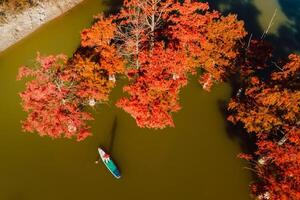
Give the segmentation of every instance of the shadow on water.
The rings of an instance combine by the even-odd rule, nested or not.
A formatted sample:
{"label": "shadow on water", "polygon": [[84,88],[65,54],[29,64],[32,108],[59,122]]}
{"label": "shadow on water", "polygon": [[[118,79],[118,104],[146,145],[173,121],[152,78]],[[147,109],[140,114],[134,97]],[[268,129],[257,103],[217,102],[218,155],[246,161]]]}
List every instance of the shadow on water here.
{"label": "shadow on water", "polygon": [[[241,152],[240,153],[253,155],[254,153],[257,149],[257,147],[255,143],[256,139],[254,134],[248,134],[241,123],[235,124],[232,123],[227,120],[227,118],[230,114],[227,109],[228,103],[228,101],[221,100],[217,102],[218,104],[219,109],[225,121],[225,131],[228,137],[232,140],[236,142],[239,146],[241,150]],[[257,181],[257,175],[252,171],[248,171],[251,176],[251,180],[253,181]],[[248,170],[251,165],[249,162],[245,162],[245,164],[244,168]]]}
{"label": "shadow on water", "polygon": [[[233,140],[237,141],[240,146],[243,153],[252,153],[256,150],[255,139],[254,134],[253,136],[247,133],[246,132],[242,125],[243,124],[239,124],[235,125],[227,120],[226,121],[226,132],[229,138]],[[227,119],[230,113],[227,110],[228,101],[219,101],[218,104],[220,110],[224,119]]]}
{"label": "shadow on water", "polygon": [[[277,0],[280,6],[278,9],[286,15],[290,23],[282,23],[279,27],[277,33],[267,34],[266,41],[270,42],[274,48],[274,59],[277,60],[281,58],[286,58],[288,54],[298,52],[300,52],[300,0]],[[258,9],[257,4],[254,0],[210,0],[209,3],[212,8],[219,10],[226,15],[230,13],[237,14],[239,19],[244,21],[247,32],[253,34],[253,38],[259,39],[263,33],[264,29],[259,22],[259,15],[264,14]],[[250,135],[246,133],[241,124],[235,125],[227,121],[227,133],[230,138],[239,142],[243,152],[249,153],[255,151],[254,138]],[[227,118],[228,114],[227,109],[227,102],[219,102],[219,107],[224,117]],[[231,82],[232,90],[232,95],[236,94],[236,92],[240,86],[238,83]]]}
{"label": "shadow on water", "polygon": [[110,131],[110,140],[108,148],[108,151],[111,152],[113,151],[114,143],[116,134],[117,124],[117,116],[115,116],[113,122],[112,127]]}
{"label": "shadow on water", "polygon": [[108,9],[106,9],[105,13],[106,15],[113,14],[117,13],[121,6],[122,6],[123,2],[123,0],[105,0],[103,1],[105,5],[106,5]]}
{"label": "shadow on water", "polygon": [[[239,1],[233,0],[212,0],[208,2],[212,8],[221,11],[225,15],[232,13],[233,14],[237,14],[239,20],[243,20],[245,23],[245,28],[249,34],[253,34],[253,38],[258,38],[262,35],[263,31],[260,24],[259,25],[258,16],[260,15],[260,11],[257,8],[252,0],[243,0]],[[254,138],[247,134],[241,124],[235,125],[230,122],[226,120],[226,132],[229,138],[236,141],[239,145],[243,153],[249,153],[254,152],[256,148]],[[227,110],[227,106],[228,102],[226,101],[219,101],[218,106],[225,120],[229,114]],[[231,96],[235,94],[240,87],[238,83],[232,82],[234,78],[231,81],[232,93]]]}

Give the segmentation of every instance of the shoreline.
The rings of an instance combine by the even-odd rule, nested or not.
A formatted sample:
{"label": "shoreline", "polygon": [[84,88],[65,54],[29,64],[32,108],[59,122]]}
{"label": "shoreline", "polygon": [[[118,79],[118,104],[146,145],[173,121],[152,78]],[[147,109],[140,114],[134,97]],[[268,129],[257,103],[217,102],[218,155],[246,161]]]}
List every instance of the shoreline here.
{"label": "shoreline", "polygon": [[7,49],[9,47],[15,44],[36,30],[41,26],[46,23],[65,13],[76,6],[85,0],[70,0],[58,1],[54,0],[47,2],[39,3],[37,6],[29,8],[23,11],[18,14],[11,16],[9,18],[6,22],[0,25],[0,53]]}

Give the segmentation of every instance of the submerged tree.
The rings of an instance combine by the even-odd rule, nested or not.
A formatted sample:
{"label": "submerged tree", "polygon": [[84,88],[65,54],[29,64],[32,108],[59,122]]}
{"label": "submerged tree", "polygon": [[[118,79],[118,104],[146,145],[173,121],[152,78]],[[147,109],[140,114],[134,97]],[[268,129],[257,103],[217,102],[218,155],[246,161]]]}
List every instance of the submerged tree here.
{"label": "submerged tree", "polygon": [[117,50],[112,40],[114,39],[116,32],[116,25],[112,22],[112,18],[105,18],[101,15],[95,18],[97,21],[91,28],[83,30],[81,34],[81,44],[82,48],[78,50],[70,60],[68,71],[68,74],[72,74],[74,80],[77,84],[77,95],[85,99],[86,102],[93,102],[95,101],[101,103],[109,100],[109,94],[116,83],[116,75],[124,72],[124,62],[121,56],[118,55]]}
{"label": "submerged tree", "polygon": [[180,89],[187,84],[187,77],[189,73],[196,74],[197,69],[201,69],[203,73],[200,78],[200,82],[205,90],[210,90],[213,83],[225,80],[234,66],[234,60],[238,54],[238,49],[239,40],[244,37],[246,33],[243,27],[243,22],[237,20],[236,16],[232,15],[224,17],[216,11],[210,11],[208,4],[195,1],[151,0],[125,0],[123,6],[118,14],[107,17],[100,15],[96,17],[96,21],[92,27],[81,31],[81,46],[65,64],[64,68],[59,70],[49,82],[54,82],[57,78],[61,82],[67,82],[69,88],[68,95],[72,96],[69,102],[82,106],[88,105],[93,106],[97,103],[108,101],[110,92],[115,85],[117,74],[125,74],[130,81],[129,85],[123,88],[130,95],[120,99],[117,105],[133,116],[140,127],[161,128],[174,125],[172,114],[180,109],[179,100]]}
{"label": "submerged tree", "polygon": [[191,1],[184,1],[183,3],[177,2],[172,4],[172,5],[168,10],[169,12],[164,17],[167,21],[168,27],[165,32],[171,38],[171,42],[178,43],[178,47],[187,54],[190,62],[189,66],[192,70],[195,68],[201,68],[203,72],[199,80],[205,90],[209,91],[214,82],[220,82],[226,79],[226,78],[234,68],[235,59],[239,53],[240,44],[239,42],[246,34],[243,23],[242,21],[238,21],[235,15],[223,16],[217,11],[209,11],[209,7],[207,3],[203,3]]}
{"label": "submerged tree", "polygon": [[300,83],[299,79],[300,75],[300,56],[294,55],[290,55],[289,60],[280,71],[272,73],[269,79],[263,80],[254,75],[249,81],[243,98],[233,98],[230,102],[228,108],[232,113],[228,119],[234,123],[241,122],[249,133],[255,134],[257,139],[256,143],[258,148],[253,157],[247,157],[254,162],[254,168],[259,178],[258,182],[252,185],[252,192],[261,199],[290,199],[295,200],[300,198],[300,103]]}
{"label": "submerged tree", "polygon": [[31,75],[34,79],[28,82],[25,91],[21,93],[22,103],[24,110],[29,113],[28,117],[23,123],[23,130],[31,132],[36,131],[42,136],[47,135],[53,138],[57,138],[62,136],[70,138],[74,136],[78,140],[82,140],[91,134],[85,121],[93,119],[90,114],[83,110],[85,106],[94,106],[98,103],[108,102],[110,90],[115,86],[116,74],[124,72],[124,66],[122,58],[118,55],[115,47],[111,42],[115,32],[115,26],[111,23],[111,19],[105,19],[100,16],[96,24],[89,29],[85,29],[82,33],[82,37],[81,46],[72,58],[68,59],[64,55],[41,57],[43,56],[37,56],[37,65],[35,69],[25,67],[21,67],[19,72],[18,79]]}
{"label": "submerged tree", "polygon": [[240,88],[237,95],[230,100],[228,108],[232,114],[227,119],[234,123],[241,123],[247,132],[256,136],[257,151],[250,155],[244,154],[240,156],[251,161],[259,179],[251,185],[252,193],[259,199],[300,199],[300,99],[300,57],[292,54],[282,68],[275,63],[280,72],[274,72],[269,76],[261,76],[261,72],[270,66],[272,54],[270,46],[261,41],[251,40],[245,46],[241,41],[246,35],[243,22],[238,20],[235,15],[222,16],[219,12],[210,10],[208,4],[197,1],[185,0],[125,0],[118,14],[106,17],[99,15],[92,27],[83,30],[81,34],[81,45],[70,59],[63,55],[42,57],[38,55],[36,68],[21,67],[17,79],[32,76],[26,85],[25,91],[20,94],[23,108],[28,114],[27,119],[22,123],[24,131],[37,132],[42,136],[75,138],[79,141],[91,134],[86,122],[93,119],[89,113],[85,111],[85,107],[109,101],[109,94],[116,84],[119,75],[125,75],[130,83],[122,89],[129,95],[120,99],[116,105],[126,111],[135,119],[138,126],[156,129],[174,125],[172,114],[180,110],[179,97],[181,88],[187,85],[189,73],[194,75],[200,70],[199,82],[208,92],[215,83],[225,81],[230,77],[239,76]]}
{"label": "submerged tree", "polygon": [[18,78],[19,79],[30,76],[35,78],[27,83],[25,91],[20,94],[22,101],[22,105],[25,111],[29,113],[27,119],[23,123],[23,127],[24,131],[32,132],[36,131],[42,136],[46,135],[54,138],[65,137],[70,138],[75,137],[78,141],[82,140],[92,133],[88,130],[90,128],[86,123],[87,120],[91,120],[93,118],[89,114],[81,109],[79,99],[74,95],[73,90],[74,90],[73,83],[63,78],[63,73],[65,69],[67,60],[64,55],[42,57],[38,55],[37,60],[37,67],[36,69],[25,67],[21,67],[19,71]]}
{"label": "submerged tree", "polygon": [[[131,81],[130,85],[123,89],[131,95],[127,98],[122,98],[117,104],[136,119],[137,123],[140,127],[157,128],[163,128],[167,126],[174,126],[171,114],[178,111],[180,107],[178,102],[180,89],[187,84],[187,75],[190,73],[195,74],[197,68],[203,69],[204,73],[203,77],[209,76],[207,82],[203,82],[205,89],[209,90],[213,83],[217,81],[222,81],[230,71],[231,66],[234,59],[238,53],[238,40],[245,36],[245,32],[243,27],[243,23],[238,21],[235,16],[221,17],[220,13],[213,11],[209,11],[209,7],[207,3],[202,3],[194,1],[167,1],[135,0],[133,1],[125,1],[120,13],[116,16],[116,20],[119,24],[118,31],[121,53],[128,62],[128,76]],[[214,62],[213,66],[209,65],[210,60]]]}
{"label": "submerged tree", "polygon": [[121,107],[135,118],[138,126],[150,128],[163,128],[167,126],[174,126],[173,120],[171,114],[178,111],[180,107],[179,103],[178,103],[180,88],[187,84],[187,78],[184,69],[186,65],[185,54],[179,51],[171,49],[166,49],[161,45],[156,44],[151,53],[147,52],[140,54],[140,59],[141,67],[137,70],[131,70],[128,74],[128,76],[135,81],[129,85],[124,87],[124,91],[129,93],[130,97],[121,99],[117,104],[117,106]]}

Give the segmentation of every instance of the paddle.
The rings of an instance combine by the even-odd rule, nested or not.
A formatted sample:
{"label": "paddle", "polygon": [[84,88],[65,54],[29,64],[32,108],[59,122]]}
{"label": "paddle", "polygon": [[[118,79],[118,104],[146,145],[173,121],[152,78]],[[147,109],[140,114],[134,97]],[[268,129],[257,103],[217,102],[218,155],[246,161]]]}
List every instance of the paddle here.
{"label": "paddle", "polygon": [[99,159],[98,159],[93,163],[98,164],[99,164],[100,158],[99,156]]}

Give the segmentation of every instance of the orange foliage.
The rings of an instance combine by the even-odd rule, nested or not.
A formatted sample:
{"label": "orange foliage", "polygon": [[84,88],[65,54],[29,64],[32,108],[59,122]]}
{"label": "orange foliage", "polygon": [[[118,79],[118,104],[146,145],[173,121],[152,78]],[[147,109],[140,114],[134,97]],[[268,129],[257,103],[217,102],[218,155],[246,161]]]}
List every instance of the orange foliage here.
{"label": "orange foliage", "polygon": [[84,102],[88,102],[90,100],[94,100],[99,102],[108,101],[108,97],[111,89],[115,86],[115,81],[109,81],[108,78],[107,72],[104,71],[98,63],[93,62],[86,58],[84,58],[78,54],[74,56],[72,63],[72,71],[77,74],[74,76],[74,80],[78,83],[77,90],[76,94],[83,99],[85,99]]}
{"label": "orange foliage", "polygon": [[290,61],[285,64],[281,72],[273,72],[270,79],[262,81],[257,77],[252,77],[244,80],[247,85],[243,98],[232,98],[227,108],[231,111],[231,115],[227,118],[234,123],[241,122],[249,133],[254,133],[257,138],[256,144],[258,148],[254,157],[248,157],[257,164],[253,166],[259,178],[258,182],[252,184],[252,193],[260,199],[287,199],[296,200],[300,198],[300,130],[299,126],[300,114],[300,96],[299,85],[300,63],[300,56],[294,55],[289,55]]}
{"label": "orange foliage", "polygon": [[109,45],[112,38],[113,39],[114,38],[116,29],[116,25],[112,22],[113,18],[104,18],[102,14],[96,17],[97,22],[90,28],[86,29],[84,29],[81,33],[81,46],[86,47],[91,47],[91,48],[95,47],[99,47],[105,45]]}
{"label": "orange foliage", "polygon": [[134,117],[138,126],[150,128],[164,128],[167,126],[174,126],[172,115],[173,112],[177,112],[180,108],[178,101],[179,97],[180,88],[187,84],[186,72],[184,71],[186,64],[185,54],[170,48],[165,50],[161,44],[153,48],[151,52],[144,52],[140,57],[141,67],[134,72],[129,74],[130,77],[133,74],[137,75],[132,83],[124,88],[124,91],[128,92],[130,96],[127,98],[120,99],[116,106],[123,108],[126,112],[130,113],[132,117]]}
{"label": "orange foliage", "polygon": [[111,90],[115,85],[116,78],[116,74],[124,72],[124,63],[122,58],[118,55],[117,50],[112,41],[114,39],[116,31],[116,26],[113,22],[113,18],[104,18],[102,15],[97,17],[97,21],[91,28],[83,30],[81,34],[81,44],[83,48],[78,51],[71,60],[70,64],[73,65],[68,69],[73,72],[69,72],[67,73],[72,74],[77,83],[77,95],[85,99],[85,102],[92,101],[90,100],[99,102],[108,101],[109,94]]}
{"label": "orange foliage", "polygon": [[[169,0],[164,2],[152,0],[141,1],[135,0],[133,1],[125,1],[120,13],[115,19],[119,24],[118,28],[121,41],[121,45],[119,49],[123,49],[124,57],[128,64],[129,68],[136,68],[132,82],[129,86],[123,89],[130,94],[130,98],[123,98],[117,105],[131,114],[136,120],[138,125],[142,127],[157,128],[162,128],[166,126],[173,126],[170,116],[172,110],[171,105],[175,104],[181,86],[167,85],[186,77],[188,73],[195,73],[198,67],[203,69],[206,75],[202,76],[201,83],[205,84],[203,88],[209,91],[214,81],[219,81],[223,80],[233,66],[233,61],[238,54],[237,41],[242,38],[246,34],[243,27],[243,23],[238,21],[235,16],[221,17],[219,12],[214,11],[210,12],[208,4],[194,1],[186,1],[182,2]],[[161,103],[171,98],[169,107],[161,108]],[[161,117],[155,117],[159,114],[165,117],[166,121]],[[168,95],[164,89],[168,88],[170,90]],[[156,88],[155,92],[151,89],[155,86]],[[161,73],[168,77],[162,77]],[[174,111],[179,109],[178,105]],[[146,60],[144,55],[148,55]],[[175,80],[169,80],[171,78]]]}
{"label": "orange foliage", "polygon": [[89,130],[89,127],[86,123],[87,120],[91,120],[92,118],[89,113],[85,112],[81,109],[80,99],[77,98],[73,93],[74,88],[73,83],[68,80],[64,79],[63,73],[66,68],[66,57],[62,55],[42,57],[38,55],[37,60],[37,64],[38,68],[34,69],[26,67],[21,67],[17,78],[20,79],[25,77],[32,76],[34,80],[30,80],[26,85],[25,91],[20,94],[24,111],[29,112],[26,120],[22,122],[24,132],[25,131],[32,132],[37,131],[42,136],[48,136],[54,138],[64,137],[71,138],[75,137],[79,141],[84,139],[91,134]]}
{"label": "orange foliage", "polygon": [[[209,89],[206,85],[207,90],[210,90],[212,83],[222,81],[225,79],[235,66],[234,62],[239,53],[239,42],[246,34],[244,29],[244,25],[242,21],[238,21],[235,15],[230,15],[226,17],[221,16],[221,14],[215,11],[211,12],[210,13],[208,4],[194,1],[184,1],[184,3],[177,2],[168,8],[169,13],[164,15],[165,19],[167,20],[169,25],[166,31],[167,35],[172,38],[171,42],[178,42],[182,51],[187,51],[187,53],[191,62],[189,67],[192,69],[196,67],[199,67],[203,69],[205,73],[209,73],[212,80]],[[200,10],[204,14],[198,14]],[[199,83],[204,83],[201,79]]]}
{"label": "orange foliage", "polygon": [[23,129],[30,132],[36,131],[41,135],[47,135],[54,138],[64,136],[69,138],[76,136],[78,140],[84,140],[90,133],[85,121],[92,119],[89,113],[82,112],[85,105],[94,106],[98,103],[108,101],[108,97],[111,90],[115,85],[116,77],[117,73],[124,73],[124,68],[123,59],[118,55],[115,46],[111,43],[114,36],[116,27],[110,18],[106,19],[99,17],[98,22],[89,29],[85,29],[82,34],[82,47],[79,48],[72,58],[68,59],[60,56],[49,56],[45,58],[37,58],[39,65],[38,69],[34,70],[27,68],[21,68],[17,79],[30,75],[34,76],[34,80],[30,81],[27,88],[21,95],[24,109],[29,113],[27,120],[23,124]]}
{"label": "orange foliage", "polygon": [[[279,126],[296,123],[299,119],[299,113],[300,109],[299,105],[300,101],[300,91],[296,90],[288,85],[289,80],[296,80],[300,70],[300,57],[295,55],[290,55],[291,61],[285,65],[282,72],[271,73],[272,81],[267,83],[260,81],[258,77],[252,77],[245,92],[246,97],[244,101],[241,101],[237,99],[232,99],[227,107],[236,113],[230,116],[230,120],[235,123],[241,121],[249,132],[257,132],[274,130]],[[294,81],[292,85],[297,84]]]}
{"label": "orange foliage", "polygon": [[21,93],[23,109],[30,114],[23,123],[23,129],[30,132],[36,131],[41,135],[47,135],[53,138],[64,136],[69,138],[74,137],[81,140],[90,135],[86,121],[92,119],[89,113],[83,111],[85,105],[91,106],[109,100],[109,94],[115,85],[117,74],[126,74],[131,83],[123,88],[129,95],[119,100],[116,105],[125,110],[135,119],[138,126],[150,128],[163,128],[174,125],[172,114],[180,110],[179,99],[180,89],[188,83],[187,77],[189,73],[195,74],[198,68],[202,70],[199,80],[205,90],[209,91],[215,82],[225,81],[234,71],[240,75],[242,87],[236,97],[232,98],[227,107],[231,114],[227,119],[234,123],[242,123],[247,132],[255,134],[258,149],[253,155],[241,154],[240,157],[251,161],[259,179],[251,186],[252,192],[258,199],[286,199],[295,200],[300,199],[300,96],[300,56],[290,55],[281,72],[273,72],[269,78],[259,78],[259,72],[268,67],[272,56],[271,49],[265,42],[253,40],[248,43],[247,47],[241,48],[241,41],[246,35],[243,22],[237,20],[235,15],[222,16],[219,12],[210,10],[208,3],[188,0],[183,1],[171,0],[125,0],[123,6],[117,15],[106,18],[102,15],[98,16],[95,25],[81,32],[81,46],[69,61],[63,56],[38,57],[39,68],[35,69],[24,67],[20,68],[18,79],[27,76],[33,76],[33,80],[27,83],[25,91]]}
{"label": "orange foliage", "polygon": [[289,61],[290,60],[286,65],[284,65],[282,72],[273,73],[272,76],[272,80],[281,82],[285,82],[289,87],[290,88],[299,89],[300,87],[300,83],[299,79],[300,75],[300,56],[293,54],[292,53],[289,57]]}
{"label": "orange foliage", "polygon": [[214,20],[208,23],[206,27],[205,34],[203,34],[203,37],[199,52],[194,56],[196,56],[201,67],[212,76],[215,81],[220,81],[224,80],[229,73],[236,67],[234,63],[236,58],[239,54],[239,42],[246,34],[243,22],[237,20],[236,15],[230,15],[226,17],[221,17],[217,20]]}

